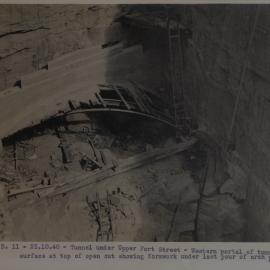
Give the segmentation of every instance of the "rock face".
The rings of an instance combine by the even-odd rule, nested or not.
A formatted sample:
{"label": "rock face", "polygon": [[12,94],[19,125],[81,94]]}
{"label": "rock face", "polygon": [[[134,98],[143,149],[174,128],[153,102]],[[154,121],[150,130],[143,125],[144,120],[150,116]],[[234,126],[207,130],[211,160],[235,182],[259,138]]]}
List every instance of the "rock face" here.
{"label": "rock face", "polygon": [[229,163],[228,168],[229,178],[220,188],[220,193],[223,194],[230,194],[234,199],[238,201],[242,201],[246,199],[247,187],[247,177],[241,169],[231,163]]}
{"label": "rock face", "polygon": [[41,68],[46,65],[48,61],[69,52],[92,45],[99,45],[105,42],[108,34],[107,28],[112,22],[118,11],[118,5],[99,5],[97,6],[89,5],[1,5],[0,16],[0,90],[12,87],[25,74],[30,73]]}
{"label": "rock face", "polygon": [[[248,181],[247,190],[248,214],[248,225],[247,240],[258,241],[269,241],[270,237],[269,224],[269,213],[265,214],[270,204],[269,196],[270,154],[270,128],[269,61],[270,57],[268,48],[269,36],[266,30],[270,26],[269,11],[269,6],[262,7],[254,5],[238,6],[227,5],[223,6],[213,5],[193,6],[189,10],[192,14],[192,41],[186,47],[185,55],[187,59],[185,69],[186,93],[192,104],[193,111],[196,116],[200,129],[204,128],[218,143],[228,155],[227,146],[231,146],[230,158],[232,158],[233,167],[239,166],[247,176],[245,180],[241,175],[230,175],[233,179],[226,183],[221,189],[221,193],[232,194],[238,200],[244,199],[245,181]],[[239,191],[239,185],[244,187]]]}
{"label": "rock face", "polygon": [[222,195],[218,194],[208,198],[203,198],[200,209],[200,213],[198,223],[199,226],[198,235],[199,240],[203,242],[206,241],[243,241],[244,232],[245,224],[245,220],[242,206],[236,203],[232,197],[228,195]]}

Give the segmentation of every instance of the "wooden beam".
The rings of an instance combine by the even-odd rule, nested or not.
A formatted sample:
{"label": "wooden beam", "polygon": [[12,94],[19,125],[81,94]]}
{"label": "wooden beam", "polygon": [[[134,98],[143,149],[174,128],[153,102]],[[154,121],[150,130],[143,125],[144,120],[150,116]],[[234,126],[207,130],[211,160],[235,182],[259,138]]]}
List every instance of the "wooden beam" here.
{"label": "wooden beam", "polygon": [[113,88],[117,93],[120,98],[128,110],[132,109],[131,108],[130,106],[125,99],[118,88],[113,86]]}
{"label": "wooden beam", "polygon": [[[173,123],[172,119],[166,119],[163,117],[157,117],[154,115],[142,112],[135,111],[131,110],[114,108],[109,108],[101,107],[103,108],[98,108],[80,109],[71,111],[67,113],[66,114],[66,115],[78,113],[103,112],[119,112],[124,113],[133,114],[144,117],[161,122],[170,126],[173,128],[175,128],[175,124]],[[59,116],[63,115],[61,114],[57,115]]]}
{"label": "wooden beam", "polygon": [[1,137],[0,140],[0,157],[3,153],[3,143]]}
{"label": "wooden beam", "polygon": [[103,106],[104,107],[106,108],[107,107],[106,103],[103,99],[99,93],[95,93],[96,96]]}
{"label": "wooden beam", "polygon": [[[68,100],[89,100],[89,96],[92,96],[96,89],[96,85],[105,79],[104,74],[115,72],[115,69],[120,70],[124,69],[140,61],[142,56],[142,46],[132,46],[116,54],[96,59],[88,59],[84,67],[75,65],[74,68],[66,70],[64,73],[54,73],[56,77],[44,80],[37,84],[32,85],[28,87],[23,87],[18,91],[4,96],[0,95],[0,138],[5,138],[22,129],[36,125],[45,120],[58,114],[59,111],[65,111],[68,107]],[[108,71],[107,61],[112,61],[113,65]],[[131,64],[127,59],[134,59]]]}
{"label": "wooden beam", "polygon": [[[192,138],[191,140],[164,148],[155,149],[149,152],[145,152],[123,160],[119,160],[117,168],[112,164],[104,167],[99,171],[80,174],[74,177],[68,178],[66,177],[62,178],[63,182],[61,183],[44,187],[44,192],[39,187],[29,191],[34,192],[40,197],[30,199],[28,198],[21,198],[19,197],[9,202],[7,206],[11,211],[21,206],[31,204],[43,198],[51,197],[67,193],[101,181],[115,176],[160,160],[165,159],[186,150],[196,143],[198,139]],[[19,195],[20,191],[18,190],[15,192]],[[13,196],[17,194],[12,193]],[[23,194],[24,192],[27,190],[23,190]]]}
{"label": "wooden beam", "polygon": [[192,139],[189,141],[173,145],[169,147],[159,149],[155,149],[152,151],[140,154],[134,156],[121,161],[119,161],[119,166],[114,170],[110,167],[104,169],[94,174],[85,175],[85,174],[75,178],[67,179],[68,183],[56,188],[49,196],[54,196],[60,194],[66,193],[103,180],[123,173],[140,167],[150,163],[155,162],[167,158],[183,151],[191,147],[196,141],[196,139]]}
{"label": "wooden beam", "polygon": [[25,188],[12,190],[8,195],[8,197],[11,197],[26,193],[33,192],[35,192],[39,190],[45,189],[49,189],[53,187],[54,186],[48,185],[49,186],[38,185],[40,186]]}

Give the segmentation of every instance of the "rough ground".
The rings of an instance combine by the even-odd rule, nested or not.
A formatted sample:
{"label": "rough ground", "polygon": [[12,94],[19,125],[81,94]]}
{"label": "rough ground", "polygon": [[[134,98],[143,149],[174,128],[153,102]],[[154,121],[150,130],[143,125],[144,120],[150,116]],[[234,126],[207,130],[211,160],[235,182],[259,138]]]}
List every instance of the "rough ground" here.
{"label": "rough ground", "polygon": [[90,210],[86,202],[86,196],[91,200],[95,200],[97,191],[100,195],[100,197],[105,196],[107,190],[112,196],[112,223],[113,227],[114,241],[165,241],[168,237],[175,207],[179,202],[179,197],[183,196],[187,191],[187,187],[191,188],[189,192],[191,195],[188,200],[181,204],[181,210],[177,217],[178,227],[174,229],[172,241],[181,241],[181,232],[186,231],[192,231],[194,228],[194,215],[196,208],[196,203],[186,203],[197,198],[196,188],[191,177],[181,169],[181,156],[176,156],[169,159],[152,164],[90,186],[66,195],[44,200],[31,206],[21,207],[13,211],[11,216],[12,223],[10,240],[39,241],[96,241],[97,224],[94,217],[89,214]]}

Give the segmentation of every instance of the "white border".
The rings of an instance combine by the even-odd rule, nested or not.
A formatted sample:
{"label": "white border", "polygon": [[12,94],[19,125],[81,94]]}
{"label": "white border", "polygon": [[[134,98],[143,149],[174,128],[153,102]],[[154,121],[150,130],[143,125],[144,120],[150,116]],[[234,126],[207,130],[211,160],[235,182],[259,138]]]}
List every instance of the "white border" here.
{"label": "white border", "polygon": [[270,4],[270,0],[0,0],[0,4]]}

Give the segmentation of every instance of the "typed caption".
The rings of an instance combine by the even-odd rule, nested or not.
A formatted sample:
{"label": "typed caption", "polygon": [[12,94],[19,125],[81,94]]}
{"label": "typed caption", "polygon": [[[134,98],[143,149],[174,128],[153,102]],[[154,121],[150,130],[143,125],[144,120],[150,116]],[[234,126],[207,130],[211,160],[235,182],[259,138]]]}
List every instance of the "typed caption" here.
{"label": "typed caption", "polygon": [[226,245],[221,247],[209,248],[209,244],[205,247],[196,243],[134,243],[103,243],[93,242],[89,243],[85,242],[75,243],[61,243],[57,242],[53,243],[49,242],[45,243],[14,242],[0,243],[0,258],[8,254],[21,261],[40,261],[44,260],[49,261],[87,261],[96,262],[101,261],[105,262],[138,261],[164,261],[168,262],[173,261],[184,262],[231,262],[236,261],[241,263],[252,262],[261,262],[270,265],[270,248],[246,247],[230,247]]}

